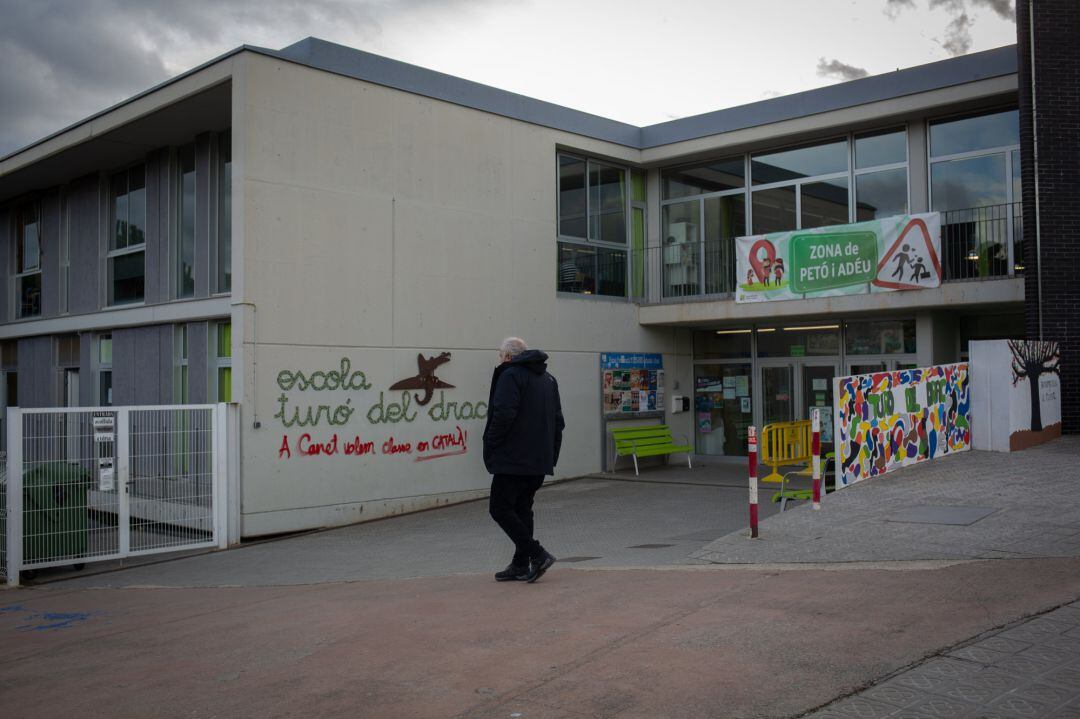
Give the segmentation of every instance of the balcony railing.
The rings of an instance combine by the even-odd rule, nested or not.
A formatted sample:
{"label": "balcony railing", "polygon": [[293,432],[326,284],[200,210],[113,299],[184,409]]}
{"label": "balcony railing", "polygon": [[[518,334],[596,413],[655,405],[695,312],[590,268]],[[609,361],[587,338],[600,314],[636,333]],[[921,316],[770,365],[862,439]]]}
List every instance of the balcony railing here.
{"label": "balcony railing", "polygon": [[[949,282],[1018,275],[1023,273],[1023,243],[1021,202],[941,212],[941,247],[942,281]],[[735,239],[690,242],[676,242],[660,247],[650,247],[642,252],[633,253],[632,265],[644,261],[649,283],[659,280],[658,292],[650,294],[650,301],[700,297],[721,297],[733,294],[736,284]],[[639,295],[631,292],[631,297],[636,299]]]}
{"label": "balcony railing", "polygon": [[942,212],[941,256],[943,281],[956,281],[1020,275],[1023,271],[1022,205],[1018,202]]}

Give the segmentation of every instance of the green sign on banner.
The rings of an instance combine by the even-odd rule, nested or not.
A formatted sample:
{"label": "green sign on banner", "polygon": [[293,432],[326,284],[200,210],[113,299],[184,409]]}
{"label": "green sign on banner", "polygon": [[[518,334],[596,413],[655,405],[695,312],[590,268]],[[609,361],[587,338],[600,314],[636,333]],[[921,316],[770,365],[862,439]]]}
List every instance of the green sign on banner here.
{"label": "green sign on banner", "polygon": [[868,283],[875,279],[878,250],[875,232],[857,231],[808,234],[797,234],[791,238],[791,285],[794,292],[804,293]]}
{"label": "green sign on banner", "polygon": [[940,244],[941,223],[939,212],[888,217],[851,224],[799,229],[740,237],[736,238],[736,278],[735,299],[738,303],[784,300],[792,300],[935,288],[941,286]]}

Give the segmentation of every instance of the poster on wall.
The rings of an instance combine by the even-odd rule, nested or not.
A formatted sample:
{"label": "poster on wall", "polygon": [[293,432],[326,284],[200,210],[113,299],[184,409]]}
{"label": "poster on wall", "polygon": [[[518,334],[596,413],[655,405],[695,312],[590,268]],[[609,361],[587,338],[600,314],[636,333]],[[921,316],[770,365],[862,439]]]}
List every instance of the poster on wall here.
{"label": "poster on wall", "polygon": [[939,212],[898,216],[858,223],[742,237],[736,239],[737,271],[736,301],[740,303],[787,300],[932,288],[940,286],[940,217]]}
{"label": "poster on wall", "polygon": [[975,409],[974,430],[974,448],[995,451],[1018,451],[1041,444],[1061,435],[1060,349],[1057,342],[1013,340],[970,341],[969,349],[972,380],[972,398]]}
{"label": "poster on wall", "polygon": [[600,353],[602,406],[605,417],[630,417],[651,413],[662,413],[664,398],[664,375],[662,355],[647,353]]}
{"label": "poster on wall", "polygon": [[972,441],[968,365],[962,363],[835,378],[836,409],[834,427],[836,462],[836,483],[839,488],[919,462],[970,449]]}

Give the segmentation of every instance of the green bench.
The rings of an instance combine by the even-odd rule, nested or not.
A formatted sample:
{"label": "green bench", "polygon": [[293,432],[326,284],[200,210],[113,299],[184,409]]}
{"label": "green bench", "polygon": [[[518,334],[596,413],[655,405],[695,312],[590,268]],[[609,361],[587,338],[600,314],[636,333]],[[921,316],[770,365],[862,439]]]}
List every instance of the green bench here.
{"label": "green bench", "polygon": [[631,455],[634,461],[635,475],[639,475],[638,458],[683,453],[687,455],[688,467],[692,468],[690,453],[693,449],[683,436],[684,444],[675,444],[670,427],[666,425],[650,425],[611,430],[615,448],[615,460],[612,469],[620,457]]}

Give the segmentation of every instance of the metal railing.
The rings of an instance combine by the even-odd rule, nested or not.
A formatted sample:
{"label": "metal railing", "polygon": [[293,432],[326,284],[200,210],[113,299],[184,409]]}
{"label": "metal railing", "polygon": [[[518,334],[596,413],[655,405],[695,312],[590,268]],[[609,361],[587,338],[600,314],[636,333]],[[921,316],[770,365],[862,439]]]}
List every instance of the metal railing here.
{"label": "metal railing", "polygon": [[[729,296],[737,289],[735,238],[702,241],[671,242],[661,246],[613,251],[576,248],[561,256],[557,274],[557,287],[560,292],[630,298],[634,301],[649,302],[688,298]],[[941,212],[941,258],[943,282],[972,280],[1023,274],[1022,206],[1019,202]]]}
{"label": "metal railing", "polygon": [[942,281],[958,281],[1017,275],[1023,273],[1022,203],[1017,202],[942,212],[941,258],[942,262]]}
{"label": "metal railing", "polygon": [[226,545],[225,508],[226,445],[225,428],[226,406],[222,405],[32,409],[7,409],[8,452],[0,485],[0,511],[5,539],[0,556],[0,572],[11,586],[18,583],[20,571],[155,553]]}

